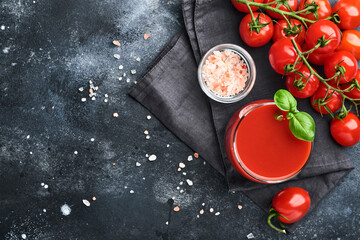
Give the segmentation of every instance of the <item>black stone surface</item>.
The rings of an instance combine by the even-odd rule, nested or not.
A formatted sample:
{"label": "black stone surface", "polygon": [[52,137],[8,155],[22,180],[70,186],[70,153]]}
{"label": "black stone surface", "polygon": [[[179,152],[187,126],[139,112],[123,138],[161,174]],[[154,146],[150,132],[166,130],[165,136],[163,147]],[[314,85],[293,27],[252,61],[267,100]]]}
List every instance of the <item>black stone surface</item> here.
{"label": "black stone surface", "polygon": [[[267,227],[265,213],[241,193],[228,193],[224,178],[199,158],[188,163],[187,157],[194,153],[154,118],[147,119],[148,112],[126,94],[138,77],[177,31],[183,27],[180,1],[152,0],[139,1],[121,0],[34,1],[16,0],[1,0],[0,5],[0,231],[0,239],[21,239],[24,233],[28,239],[245,239],[252,232],[256,239],[358,239],[360,235],[360,225],[359,145],[347,149],[356,167],[320,205],[315,211],[305,217],[296,232],[289,236],[281,235]],[[88,97],[89,79],[99,88],[94,102]],[[67,203],[72,210],[69,216],[63,216],[60,207]],[[185,162],[186,177],[177,171],[179,162]],[[155,154],[158,158],[153,162],[149,162],[144,154]],[[112,46],[112,40],[120,40],[121,47]],[[82,202],[83,198],[89,200],[91,204],[88,208]],[[151,138],[145,139],[144,130],[149,130]],[[186,179],[190,179],[195,183],[191,187],[186,184]],[[178,212],[171,211],[176,204],[182,209]],[[144,32],[151,35],[147,41],[143,39]],[[121,55],[119,61],[112,56],[117,53]],[[115,111],[120,115],[117,119],[112,116]],[[130,69],[136,69],[137,73],[132,75]],[[81,87],[86,88],[82,93],[77,90]],[[239,204],[244,208],[240,211],[236,208]],[[203,215],[198,214],[201,209],[206,210]],[[119,80],[124,72],[128,75]],[[103,101],[108,93],[108,102]],[[123,64],[123,71],[117,68]],[[47,189],[41,183],[48,184]],[[209,208],[215,208],[211,214]],[[81,101],[86,96],[87,102]],[[96,201],[90,200],[95,195]]]}

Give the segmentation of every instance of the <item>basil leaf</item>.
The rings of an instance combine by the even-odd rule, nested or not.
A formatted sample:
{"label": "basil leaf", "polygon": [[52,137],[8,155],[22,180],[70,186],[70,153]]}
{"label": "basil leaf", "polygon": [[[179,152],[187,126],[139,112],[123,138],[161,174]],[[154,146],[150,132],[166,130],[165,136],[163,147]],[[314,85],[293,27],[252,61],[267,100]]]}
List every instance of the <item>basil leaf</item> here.
{"label": "basil leaf", "polygon": [[282,89],[281,89],[277,91],[274,96],[274,101],[278,108],[284,111],[289,111],[294,113],[297,112],[297,104],[296,100],[289,91]]}
{"label": "basil leaf", "polygon": [[310,141],[311,143],[314,139],[315,135],[315,123],[313,119],[308,113],[304,112],[298,112],[293,114],[293,118],[290,119],[289,126],[291,131],[296,138],[306,141]]}

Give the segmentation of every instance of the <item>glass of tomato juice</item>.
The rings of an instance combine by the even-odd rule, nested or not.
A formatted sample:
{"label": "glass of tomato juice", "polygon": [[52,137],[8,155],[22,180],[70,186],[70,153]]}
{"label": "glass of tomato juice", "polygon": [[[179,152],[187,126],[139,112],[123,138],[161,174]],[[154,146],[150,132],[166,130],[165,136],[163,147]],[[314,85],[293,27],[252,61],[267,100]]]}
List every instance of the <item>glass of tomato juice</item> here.
{"label": "glass of tomato juice", "polygon": [[312,143],[295,138],[289,128],[289,120],[286,119],[286,114],[278,109],[273,100],[259,100],[248,104],[237,111],[230,120],[226,128],[225,139],[225,147],[227,156],[233,167],[243,176],[253,181],[263,183],[280,183],[294,178],[305,166],[310,155],[312,147]]}

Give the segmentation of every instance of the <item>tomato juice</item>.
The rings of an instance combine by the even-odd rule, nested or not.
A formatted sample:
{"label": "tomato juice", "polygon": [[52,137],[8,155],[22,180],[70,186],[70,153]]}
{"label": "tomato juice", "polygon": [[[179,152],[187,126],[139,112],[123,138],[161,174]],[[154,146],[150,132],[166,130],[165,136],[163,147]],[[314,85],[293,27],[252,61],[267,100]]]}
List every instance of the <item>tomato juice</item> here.
{"label": "tomato juice", "polygon": [[[256,182],[267,183],[279,183],[290,179],[296,176],[305,165],[309,157],[312,147],[312,143],[295,138],[289,128],[289,121],[285,118],[285,113],[280,111],[272,100],[260,100],[249,104],[237,111],[233,116],[227,126],[225,137],[225,145],[227,156],[234,168],[245,177]],[[284,117],[279,121],[275,117],[282,113]]]}

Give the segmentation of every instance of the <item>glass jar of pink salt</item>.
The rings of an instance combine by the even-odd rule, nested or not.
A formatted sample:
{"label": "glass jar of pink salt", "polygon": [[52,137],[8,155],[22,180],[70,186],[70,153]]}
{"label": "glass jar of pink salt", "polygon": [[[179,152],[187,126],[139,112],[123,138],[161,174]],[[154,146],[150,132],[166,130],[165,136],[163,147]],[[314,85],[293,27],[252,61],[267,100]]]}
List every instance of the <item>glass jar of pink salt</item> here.
{"label": "glass jar of pink salt", "polygon": [[214,47],[207,52],[203,57],[198,68],[198,78],[200,86],[204,93],[213,100],[223,103],[234,103],[246,97],[253,87],[256,77],[256,70],[254,61],[248,52],[239,46],[232,44],[222,44]]}

